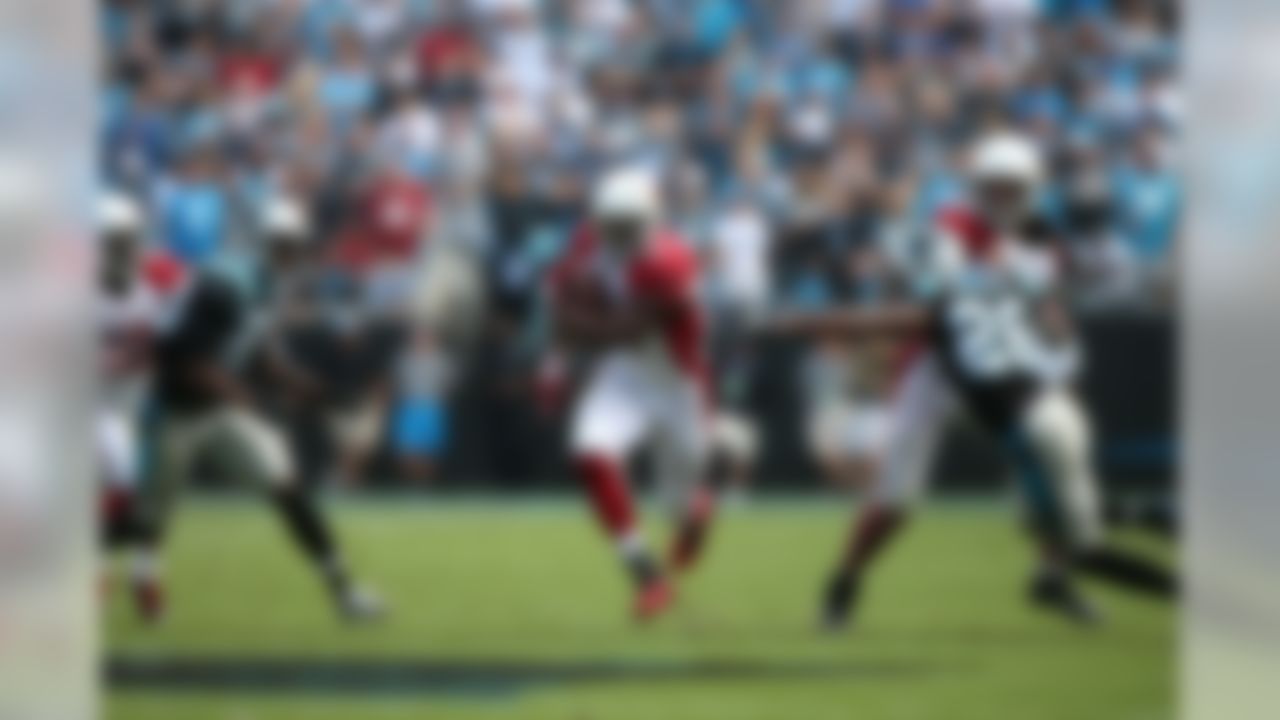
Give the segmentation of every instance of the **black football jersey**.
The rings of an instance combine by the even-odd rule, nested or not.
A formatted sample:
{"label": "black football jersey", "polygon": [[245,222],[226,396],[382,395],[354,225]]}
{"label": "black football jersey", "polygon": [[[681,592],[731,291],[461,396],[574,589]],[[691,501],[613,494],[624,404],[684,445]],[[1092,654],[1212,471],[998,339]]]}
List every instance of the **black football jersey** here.
{"label": "black football jersey", "polygon": [[203,363],[223,363],[244,322],[240,296],[229,283],[212,277],[200,277],[181,295],[162,328],[156,351],[156,372],[155,397],[166,409],[182,411],[202,410],[216,404],[218,399],[192,377],[192,369]]}

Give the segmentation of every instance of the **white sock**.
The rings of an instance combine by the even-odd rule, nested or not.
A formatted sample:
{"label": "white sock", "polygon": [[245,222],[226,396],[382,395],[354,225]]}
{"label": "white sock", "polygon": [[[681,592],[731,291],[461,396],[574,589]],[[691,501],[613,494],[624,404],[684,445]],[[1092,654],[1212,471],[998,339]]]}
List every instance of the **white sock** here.
{"label": "white sock", "polygon": [[159,581],[161,571],[158,553],[149,549],[140,549],[133,554],[130,572],[132,581],[136,584],[150,583]]}
{"label": "white sock", "polygon": [[616,545],[619,553],[622,558],[629,562],[645,558],[648,554],[648,550],[644,539],[641,533],[637,529],[633,529],[616,539]]}

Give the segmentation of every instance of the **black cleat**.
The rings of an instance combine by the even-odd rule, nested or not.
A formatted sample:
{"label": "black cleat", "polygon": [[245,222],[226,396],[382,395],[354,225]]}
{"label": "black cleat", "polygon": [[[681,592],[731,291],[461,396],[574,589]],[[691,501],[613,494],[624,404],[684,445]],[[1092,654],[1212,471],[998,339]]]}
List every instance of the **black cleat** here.
{"label": "black cleat", "polygon": [[850,622],[855,611],[859,597],[860,584],[857,576],[841,573],[832,577],[826,588],[820,624],[822,630],[826,632],[838,632],[844,630]]}
{"label": "black cleat", "polygon": [[1030,602],[1041,609],[1054,613],[1080,626],[1089,627],[1100,625],[1103,620],[1100,612],[1077,590],[1076,586],[1064,577],[1053,575],[1038,575],[1031,583],[1028,595]]}

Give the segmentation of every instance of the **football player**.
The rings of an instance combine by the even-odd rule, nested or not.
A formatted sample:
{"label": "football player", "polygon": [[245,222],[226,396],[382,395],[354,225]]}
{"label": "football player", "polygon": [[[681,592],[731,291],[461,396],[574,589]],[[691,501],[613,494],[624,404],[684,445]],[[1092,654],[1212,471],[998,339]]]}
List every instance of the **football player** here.
{"label": "football player", "polygon": [[136,203],[126,195],[112,193],[101,198],[98,210],[99,233],[98,300],[95,309],[98,350],[99,403],[96,433],[99,474],[103,483],[101,530],[108,550],[132,548],[130,583],[139,615],[148,621],[158,618],[163,608],[163,595],[153,556],[143,548],[133,547],[137,541],[135,496],[139,476],[137,426],[151,368],[152,346],[166,291],[172,287],[180,272],[172,260],[160,255],[144,255],[144,218]]}
{"label": "football player", "polygon": [[294,460],[282,430],[258,410],[242,382],[238,363],[244,356],[245,335],[255,342],[268,342],[246,314],[240,293],[226,280],[212,273],[189,276],[165,316],[155,347],[155,377],[145,427],[147,437],[144,480],[137,494],[137,518],[143,543],[154,555],[160,548],[177,495],[200,460],[206,460],[237,481],[248,482],[265,491],[293,539],[321,577],[341,617],[356,622],[376,619],[384,613],[381,599],[352,580],[329,523],[296,475]]}
{"label": "football player", "polygon": [[1138,591],[1167,598],[1176,592],[1176,581],[1166,570],[1104,543],[1098,490],[1091,459],[1090,425],[1072,386],[1082,358],[1061,293],[1059,257],[1033,210],[1044,172],[1038,148],[1024,136],[1000,131],[977,142],[969,160],[971,198],[967,206],[943,210],[923,254],[912,258],[919,301],[881,307],[784,316],[774,320],[775,329],[897,336],[916,348],[892,399],[888,447],[864,509],[825,593],[823,621],[829,629],[844,626],[855,608],[865,572],[906,521],[910,507],[922,492],[945,426],[959,410],[980,424],[1001,446],[1015,468],[1030,527],[1041,554],[1041,566],[1031,582],[1031,601],[1082,623],[1096,622],[1098,614],[1072,581],[1077,572],[1090,573]]}
{"label": "football player", "polygon": [[573,466],[595,512],[635,583],[635,615],[642,620],[657,616],[674,601],[667,570],[653,557],[640,533],[627,474],[627,464],[642,443],[651,443],[663,501],[679,525],[669,559],[670,570],[688,569],[698,558],[713,509],[705,481],[711,418],[703,315],[697,302],[699,269],[693,249],[662,224],[662,204],[654,176],[642,170],[624,167],[605,175],[592,199],[589,218],[574,236],[566,255],[552,273],[552,300],[558,337],[594,356],[589,377],[573,412],[570,447]]}

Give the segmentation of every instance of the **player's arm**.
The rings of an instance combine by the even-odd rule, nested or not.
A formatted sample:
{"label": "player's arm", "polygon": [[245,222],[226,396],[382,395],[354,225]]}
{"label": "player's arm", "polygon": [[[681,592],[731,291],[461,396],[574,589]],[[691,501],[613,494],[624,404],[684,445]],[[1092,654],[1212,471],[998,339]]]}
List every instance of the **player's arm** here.
{"label": "player's arm", "polygon": [[154,341],[153,335],[145,330],[133,330],[125,337],[116,342],[108,342],[105,349],[103,364],[108,376],[120,375],[147,368],[151,363]]}
{"label": "player's arm", "polygon": [[697,299],[696,295],[697,267],[689,256],[675,252],[644,259],[633,266],[629,280],[636,292],[634,301],[626,303],[608,303],[590,292],[574,293],[571,284],[561,286],[557,304],[557,322],[563,337],[575,342],[595,346],[607,346],[634,343],[656,329],[680,321],[690,314],[696,314]]}
{"label": "player's arm", "polygon": [[644,302],[626,306],[609,306],[559,300],[556,309],[556,329],[559,337],[573,344],[598,347],[632,343],[640,339],[661,321],[663,316],[673,310],[662,303]]}
{"label": "player's arm", "polygon": [[766,334],[789,335],[846,335],[854,337],[900,337],[917,335],[926,331],[930,322],[930,314],[927,307],[919,304],[906,302],[870,307],[852,307],[811,311],[781,311],[764,320],[759,330]]}
{"label": "player's arm", "polygon": [[556,341],[567,346],[594,345],[601,337],[609,334],[608,326],[614,321],[605,314],[605,304],[598,287],[593,284],[586,266],[594,245],[592,237],[585,229],[581,228],[570,237],[568,249],[549,271],[546,286],[552,334]]}
{"label": "player's arm", "polygon": [[264,340],[262,348],[262,361],[266,370],[272,378],[281,383],[299,396],[305,398],[316,398],[323,394],[324,386],[313,372],[298,361],[288,349],[283,338],[272,336]]}
{"label": "player's arm", "polygon": [[235,373],[230,370],[213,357],[192,356],[187,359],[183,367],[183,373],[191,384],[202,389],[211,396],[230,404],[249,404],[251,397],[248,391]]}

